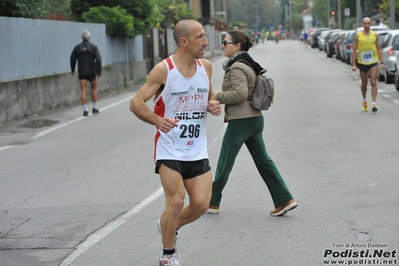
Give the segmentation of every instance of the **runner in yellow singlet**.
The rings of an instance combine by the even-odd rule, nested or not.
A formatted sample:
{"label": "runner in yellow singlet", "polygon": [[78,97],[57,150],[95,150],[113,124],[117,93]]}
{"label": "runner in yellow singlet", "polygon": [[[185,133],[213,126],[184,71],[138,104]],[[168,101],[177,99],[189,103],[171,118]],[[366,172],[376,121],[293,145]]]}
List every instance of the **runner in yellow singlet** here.
{"label": "runner in yellow singlet", "polygon": [[[373,113],[378,111],[376,103],[377,93],[378,89],[377,86],[378,60],[380,60],[381,69],[385,69],[385,64],[382,60],[382,54],[378,39],[378,35],[374,31],[370,30],[371,22],[371,18],[365,17],[362,21],[363,31],[360,31],[355,35],[353,43],[351,57],[352,55],[352,70],[355,71],[360,70],[361,84],[361,90],[363,98],[363,103],[362,108],[364,112],[368,111],[366,96],[367,91],[368,75],[369,73],[371,86],[372,108]],[[356,51],[358,51],[357,58],[356,57]]]}

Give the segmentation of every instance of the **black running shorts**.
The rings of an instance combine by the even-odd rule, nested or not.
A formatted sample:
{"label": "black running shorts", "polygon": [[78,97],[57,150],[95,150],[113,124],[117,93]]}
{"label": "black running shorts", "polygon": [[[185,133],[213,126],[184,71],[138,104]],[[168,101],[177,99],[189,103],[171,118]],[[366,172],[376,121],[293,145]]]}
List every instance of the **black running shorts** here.
{"label": "black running shorts", "polygon": [[167,167],[172,169],[180,173],[184,180],[196,177],[205,173],[211,170],[208,159],[201,159],[203,160],[193,161],[188,161],[166,160],[159,160],[156,162],[155,169],[155,173],[159,174],[158,170],[161,165],[162,164]]}
{"label": "black running shorts", "polygon": [[96,76],[95,74],[93,75],[79,75],[79,80],[87,80],[91,82],[91,81],[95,80]]}
{"label": "black running shorts", "polygon": [[361,64],[357,63],[357,65],[360,71],[364,72],[368,72],[369,70],[375,66],[377,66],[378,63],[375,63],[368,65]]}

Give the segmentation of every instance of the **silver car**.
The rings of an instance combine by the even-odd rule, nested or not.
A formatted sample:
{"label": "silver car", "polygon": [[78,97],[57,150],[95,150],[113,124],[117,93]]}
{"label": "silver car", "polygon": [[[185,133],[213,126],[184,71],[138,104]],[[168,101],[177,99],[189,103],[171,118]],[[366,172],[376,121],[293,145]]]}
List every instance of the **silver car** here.
{"label": "silver car", "polygon": [[[397,91],[399,91],[399,53],[396,58],[395,66],[394,79],[394,84]],[[399,50],[399,44],[398,46],[394,46],[393,48],[397,50]]]}
{"label": "silver car", "polygon": [[384,63],[385,63],[386,69],[384,70],[383,71],[380,67],[380,61],[378,64],[378,69],[379,73],[378,78],[379,81],[384,81],[385,79],[385,83],[393,83],[395,68],[396,58],[399,53],[399,51],[393,49],[399,45],[399,30],[392,30],[387,33],[387,34],[384,39],[384,40],[381,45],[382,54]]}
{"label": "silver car", "polygon": [[320,36],[318,36],[318,46],[320,51],[323,51],[325,47],[325,37],[328,35],[329,31],[330,30],[326,30],[321,32]]}

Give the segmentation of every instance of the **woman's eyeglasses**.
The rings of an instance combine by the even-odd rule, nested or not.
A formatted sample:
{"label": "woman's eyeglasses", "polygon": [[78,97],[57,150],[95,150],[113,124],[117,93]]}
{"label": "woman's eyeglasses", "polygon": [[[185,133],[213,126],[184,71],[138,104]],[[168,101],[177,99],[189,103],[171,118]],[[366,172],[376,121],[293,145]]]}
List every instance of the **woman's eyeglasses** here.
{"label": "woman's eyeglasses", "polygon": [[223,45],[226,46],[228,44],[232,44],[235,42],[229,42],[225,40],[223,40]]}

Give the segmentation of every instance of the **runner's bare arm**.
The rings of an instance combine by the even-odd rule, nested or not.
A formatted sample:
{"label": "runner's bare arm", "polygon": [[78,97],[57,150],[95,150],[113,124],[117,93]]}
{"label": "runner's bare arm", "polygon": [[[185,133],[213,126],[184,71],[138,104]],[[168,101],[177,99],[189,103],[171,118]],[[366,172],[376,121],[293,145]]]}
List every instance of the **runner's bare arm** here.
{"label": "runner's bare arm", "polygon": [[351,55],[352,62],[350,63],[352,63],[352,67],[356,67],[356,52],[358,48],[358,37],[357,33],[354,37],[352,48]]}
{"label": "runner's bare arm", "polygon": [[161,87],[166,83],[167,73],[167,68],[164,62],[160,62],[153,68],[149,74],[145,83],[136,94],[132,99],[130,103],[130,110],[138,117],[142,120],[150,124],[155,125],[160,122],[161,118],[148,108],[146,102],[158,94]]}

